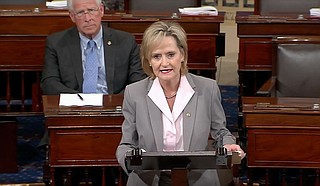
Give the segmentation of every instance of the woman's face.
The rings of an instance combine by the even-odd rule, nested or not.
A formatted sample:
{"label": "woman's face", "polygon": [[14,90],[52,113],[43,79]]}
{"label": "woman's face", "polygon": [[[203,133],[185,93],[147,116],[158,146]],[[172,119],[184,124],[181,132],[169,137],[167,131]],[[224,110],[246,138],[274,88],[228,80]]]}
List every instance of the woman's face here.
{"label": "woman's face", "polygon": [[170,81],[180,79],[180,73],[181,65],[184,59],[184,56],[179,49],[175,40],[172,36],[166,36],[151,52],[150,64],[154,73],[159,79],[161,81]]}

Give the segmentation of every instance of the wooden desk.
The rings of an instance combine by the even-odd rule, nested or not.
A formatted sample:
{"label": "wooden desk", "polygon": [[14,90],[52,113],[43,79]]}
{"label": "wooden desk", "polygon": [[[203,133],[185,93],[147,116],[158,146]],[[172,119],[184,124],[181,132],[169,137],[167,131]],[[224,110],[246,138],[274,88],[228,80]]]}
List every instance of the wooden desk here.
{"label": "wooden desk", "polygon": [[[254,97],[242,97],[243,119],[243,124],[247,132],[247,153],[248,161],[247,163],[249,168],[301,168],[320,169],[320,148],[318,148],[320,144],[320,111],[318,107],[320,103],[320,98],[288,98]],[[317,177],[317,181],[319,182],[319,177]]]}
{"label": "wooden desk", "polygon": [[280,16],[274,15],[265,16],[257,15],[253,15],[253,12],[237,12],[236,20],[237,26],[237,33],[239,40],[239,52],[238,61],[240,96],[253,96],[262,85],[267,80],[271,77],[272,61],[272,38],[278,36],[301,35],[311,35],[320,36],[320,17],[312,17],[304,15],[303,19],[298,19],[298,15],[293,16],[291,15],[284,15]]}
{"label": "wooden desk", "polygon": [[[42,65],[44,60],[44,48],[46,36],[55,32],[63,30],[74,25],[71,20],[66,10],[54,10],[41,8],[39,13],[33,11],[32,7],[21,9],[10,7],[12,11],[2,13],[0,8],[0,37],[0,49],[4,49],[8,54],[12,54],[12,51],[20,55],[10,55],[0,57],[0,69],[14,67],[19,69],[29,67],[33,69],[42,69]],[[102,19],[103,23],[107,24],[109,27],[129,32],[136,36],[138,43],[141,43],[142,36],[146,28],[155,21],[162,20],[178,21],[186,31],[188,37],[189,53],[188,68],[195,70],[205,70],[212,71],[212,77],[215,78],[216,64],[216,43],[217,38],[220,33],[220,24],[224,22],[224,14],[216,16],[181,16],[177,18],[171,18],[171,14],[165,13],[156,13],[152,14],[140,12],[126,14],[105,14]],[[28,45],[28,51],[32,50],[33,52],[28,52],[22,47]],[[23,10],[25,12],[18,12]],[[15,46],[21,46],[17,48]]]}
{"label": "wooden desk", "polygon": [[[31,112],[41,112],[41,90],[39,87],[42,67],[44,61],[45,41],[47,36],[52,33],[66,29],[74,25],[71,20],[66,10],[58,10],[48,9],[42,6],[33,6],[0,6],[0,13],[0,77],[6,82],[0,84],[0,100],[4,100],[4,104],[0,104],[0,111],[11,112],[14,110]],[[159,20],[170,20],[179,22],[187,32],[189,52],[188,68],[199,74],[203,72],[210,77],[215,78],[216,66],[216,61],[217,39],[220,33],[220,24],[224,22],[224,13],[217,16],[183,16],[176,18],[171,18],[171,14],[167,13],[153,13],[134,12],[132,13],[106,13],[102,19],[104,24],[107,24],[109,27],[129,32],[136,36],[137,42],[141,42],[143,32],[152,23]],[[10,103],[16,100],[24,107],[15,110]],[[25,104],[25,101],[33,99],[31,105]],[[34,11],[35,7],[39,8],[40,13]]]}
{"label": "wooden desk", "polygon": [[121,126],[124,119],[121,111],[116,110],[117,105],[122,107],[123,95],[110,95],[104,97],[103,107],[59,107],[59,96],[43,96],[43,105],[46,125],[48,129],[50,139],[49,156],[49,161],[52,184],[54,186],[54,172],[55,168],[62,167],[102,167],[103,172],[104,171],[103,167],[114,166],[119,166],[115,154],[116,150],[121,138]]}

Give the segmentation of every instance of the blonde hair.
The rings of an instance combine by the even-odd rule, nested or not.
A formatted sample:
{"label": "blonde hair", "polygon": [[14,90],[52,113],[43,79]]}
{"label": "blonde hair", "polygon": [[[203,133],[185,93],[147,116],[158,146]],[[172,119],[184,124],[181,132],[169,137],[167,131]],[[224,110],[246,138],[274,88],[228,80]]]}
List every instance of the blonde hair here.
{"label": "blonde hair", "polygon": [[159,21],[152,24],[145,30],[142,41],[140,51],[140,55],[143,69],[146,74],[153,79],[156,77],[149,62],[151,58],[151,53],[153,50],[159,43],[164,37],[170,37],[170,36],[174,38],[178,47],[179,47],[180,51],[184,56],[184,59],[182,63],[180,71],[181,75],[185,75],[188,71],[187,65],[188,53],[187,38],[185,30],[176,22],[168,21]]}

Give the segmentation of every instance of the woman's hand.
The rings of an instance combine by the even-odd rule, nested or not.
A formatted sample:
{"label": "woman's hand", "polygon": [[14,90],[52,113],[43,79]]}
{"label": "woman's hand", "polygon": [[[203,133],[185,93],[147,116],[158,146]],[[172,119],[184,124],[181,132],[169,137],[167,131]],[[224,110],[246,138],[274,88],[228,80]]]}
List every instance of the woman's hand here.
{"label": "woman's hand", "polygon": [[236,144],[225,144],[224,147],[229,151],[235,152],[239,152],[239,156],[241,157],[242,160],[245,156],[247,154],[242,150],[240,146]]}

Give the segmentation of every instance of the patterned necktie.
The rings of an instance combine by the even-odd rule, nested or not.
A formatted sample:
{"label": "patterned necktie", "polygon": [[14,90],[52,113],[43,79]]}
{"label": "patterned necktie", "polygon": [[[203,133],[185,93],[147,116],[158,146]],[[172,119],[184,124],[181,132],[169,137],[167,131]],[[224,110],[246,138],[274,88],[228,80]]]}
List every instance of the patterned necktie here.
{"label": "patterned necktie", "polygon": [[91,39],[88,43],[88,45],[86,51],[86,58],[85,69],[83,85],[83,93],[96,93],[97,91],[98,70],[98,57],[97,50],[95,46],[95,42],[92,40]]}

